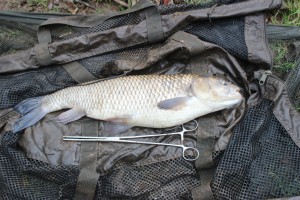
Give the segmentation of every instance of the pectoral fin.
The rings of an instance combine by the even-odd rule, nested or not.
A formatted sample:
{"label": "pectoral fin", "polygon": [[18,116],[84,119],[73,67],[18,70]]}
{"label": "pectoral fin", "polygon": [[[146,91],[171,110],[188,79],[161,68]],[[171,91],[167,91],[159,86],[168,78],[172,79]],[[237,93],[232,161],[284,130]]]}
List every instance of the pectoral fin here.
{"label": "pectoral fin", "polygon": [[186,104],[191,100],[192,100],[193,97],[189,97],[185,96],[187,97],[179,97],[168,99],[165,100],[160,102],[157,104],[160,109],[171,110],[178,110],[188,105]]}
{"label": "pectoral fin", "polygon": [[81,118],[86,114],[84,110],[79,109],[75,108],[73,108],[69,110],[62,113],[58,116],[57,117],[57,121],[61,123],[66,124],[73,121],[77,120]]}

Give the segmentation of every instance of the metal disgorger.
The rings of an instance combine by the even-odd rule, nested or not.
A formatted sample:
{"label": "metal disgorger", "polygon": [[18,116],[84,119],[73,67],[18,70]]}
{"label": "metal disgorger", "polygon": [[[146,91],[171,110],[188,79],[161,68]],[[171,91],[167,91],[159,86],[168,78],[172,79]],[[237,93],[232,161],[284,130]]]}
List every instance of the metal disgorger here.
{"label": "metal disgorger", "polygon": [[[72,141],[93,142],[114,142],[129,143],[140,144],[155,145],[170,146],[175,147],[182,148],[182,154],[184,159],[190,161],[195,161],[199,156],[199,152],[196,148],[192,147],[185,146],[184,143],[184,134],[187,133],[195,131],[198,127],[198,125],[197,121],[193,120],[196,125],[193,129],[189,129],[185,128],[184,124],[181,125],[182,130],[178,132],[169,133],[165,133],[152,135],[129,136],[115,137],[102,137],[82,136],[63,136],[63,140],[66,141]],[[145,142],[141,141],[129,140],[127,139],[145,138],[156,137],[166,136],[170,136],[172,135],[180,135],[181,139],[180,144],[159,143],[153,142]],[[195,158],[190,158],[186,157],[187,150],[188,151],[193,151],[195,154]]]}

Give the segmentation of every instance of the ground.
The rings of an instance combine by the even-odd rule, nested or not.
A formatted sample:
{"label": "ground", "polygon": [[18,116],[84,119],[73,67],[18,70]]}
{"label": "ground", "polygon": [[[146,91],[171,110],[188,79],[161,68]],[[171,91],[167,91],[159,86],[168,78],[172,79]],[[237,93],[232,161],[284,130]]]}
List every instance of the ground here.
{"label": "ground", "polygon": [[119,4],[113,1],[105,0],[93,0],[89,1],[85,0],[0,0],[0,10],[13,10],[29,12],[41,12],[60,13],[83,14],[91,14],[102,13],[113,12],[126,9],[126,7]]}

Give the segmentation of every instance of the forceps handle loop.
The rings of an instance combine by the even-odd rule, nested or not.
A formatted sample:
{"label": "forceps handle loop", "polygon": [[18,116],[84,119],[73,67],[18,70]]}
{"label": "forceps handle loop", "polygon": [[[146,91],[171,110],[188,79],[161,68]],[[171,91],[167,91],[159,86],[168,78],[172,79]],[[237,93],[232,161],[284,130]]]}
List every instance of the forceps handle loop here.
{"label": "forceps handle loop", "polygon": [[198,122],[195,120],[190,121],[196,124],[195,125],[194,128],[189,129],[191,128],[187,128],[186,129],[185,124],[180,125],[182,126],[182,132],[190,132],[195,131],[198,127]]}
{"label": "forceps handle loop", "polygon": [[[196,148],[192,147],[182,146],[182,155],[185,160],[189,161],[193,161],[197,160],[199,156],[199,152]],[[194,158],[190,158],[186,157],[186,153],[189,151],[195,152],[194,153],[195,158],[194,156]]]}

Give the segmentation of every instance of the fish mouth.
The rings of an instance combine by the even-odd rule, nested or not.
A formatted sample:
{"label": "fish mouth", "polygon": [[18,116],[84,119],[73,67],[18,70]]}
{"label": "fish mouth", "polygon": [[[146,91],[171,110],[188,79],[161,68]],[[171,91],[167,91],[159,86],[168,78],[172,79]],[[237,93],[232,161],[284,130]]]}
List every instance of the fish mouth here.
{"label": "fish mouth", "polygon": [[231,95],[231,99],[242,99],[243,98],[241,90],[239,87],[235,87],[234,89],[233,87],[230,93],[231,93],[230,97]]}
{"label": "fish mouth", "polygon": [[230,100],[239,100],[243,98],[244,97],[240,94],[242,93],[233,93],[235,94],[231,94],[230,96],[227,96],[227,99]]}

